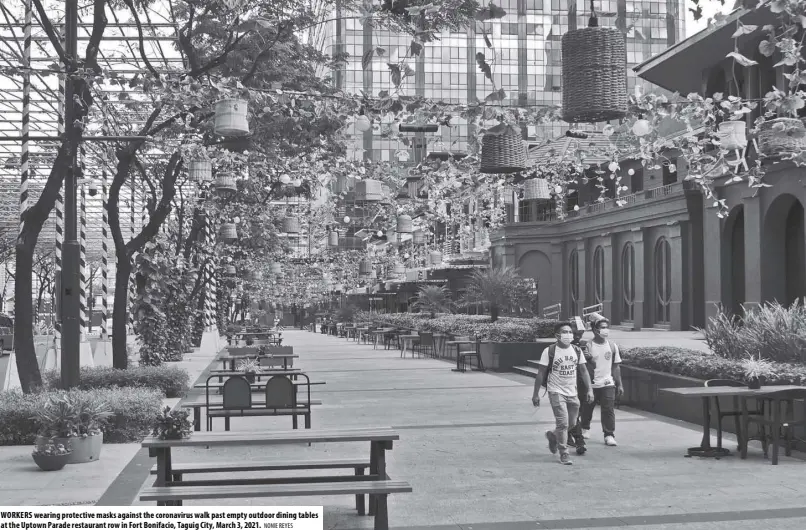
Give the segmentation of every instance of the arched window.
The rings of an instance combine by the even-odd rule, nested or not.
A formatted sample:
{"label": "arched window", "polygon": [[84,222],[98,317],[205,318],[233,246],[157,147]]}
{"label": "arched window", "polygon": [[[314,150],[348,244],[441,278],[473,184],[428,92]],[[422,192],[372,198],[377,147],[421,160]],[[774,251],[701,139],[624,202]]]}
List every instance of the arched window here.
{"label": "arched window", "polygon": [[573,250],[569,257],[569,285],[570,305],[571,315],[578,315],[581,313],[579,305],[580,294],[579,291],[579,260],[577,251]]}
{"label": "arched window", "polygon": [[622,272],[622,321],[634,321],[635,276],[635,256],[634,247],[630,241],[623,248],[621,264]]}
{"label": "arched window", "polygon": [[605,258],[604,249],[599,245],[594,252],[593,260],[594,292],[595,304],[603,303],[605,296]]}
{"label": "arched window", "polygon": [[667,238],[661,237],[656,244],[654,253],[655,275],[656,307],[656,323],[667,323],[671,322],[670,315],[671,287],[671,249]]}

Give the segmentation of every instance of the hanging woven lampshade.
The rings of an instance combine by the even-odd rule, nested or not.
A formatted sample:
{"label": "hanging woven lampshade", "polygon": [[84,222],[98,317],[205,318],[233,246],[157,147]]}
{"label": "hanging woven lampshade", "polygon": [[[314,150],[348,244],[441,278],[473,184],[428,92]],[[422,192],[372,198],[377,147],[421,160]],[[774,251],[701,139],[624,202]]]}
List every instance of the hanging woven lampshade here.
{"label": "hanging woven lampshade", "polygon": [[397,217],[396,232],[402,234],[409,234],[413,232],[413,226],[411,217],[407,215],[401,215]]}
{"label": "hanging woven lampshade", "polygon": [[480,171],[484,173],[490,173],[494,174],[519,172],[526,168],[527,160],[526,148],[519,128],[514,126],[501,123],[487,131],[483,138]]}
{"label": "hanging woven lampshade", "polygon": [[590,27],[568,31],[562,38],[563,111],[563,119],[570,123],[584,122],[591,123],[622,119],[627,113],[627,56],[625,36],[620,29],[598,27],[598,19],[593,15],[589,23]]}
{"label": "hanging woven lampshade", "polygon": [[426,243],[426,232],[423,230],[417,230],[413,232],[413,244],[421,245]]}
{"label": "hanging woven lampshade", "polygon": [[219,100],[215,106],[215,115],[214,128],[215,134],[222,136],[244,136],[249,134],[249,126],[247,116],[248,104],[245,100],[234,98]]}
{"label": "hanging woven lampshade", "polygon": [[270,265],[270,273],[276,275],[282,274],[282,266],[280,263],[276,262],[272,262]]}
{"label": "hanging woven lampshade", "polygon": [[283,219],[283,232],[293,234],[298,234],[300,231],[300,224],[299,219],[295,217],[288,216]]}
{"label": "hanging woven lampshade", "polygon": [[355,188],[355,199],[359,201],[380,201],[383,197],[382,183],[380,181],[371,179],[366,179],[357,182]]}
{"label": "hanging woven lampshade", "polygon": [[524,200],[549,199],[551,196],[547,179],[535,178],[524,181]]}
{"label": "hanging woven lampshade", "polygon": [[234,177],[230,174],[225,173],[217,175],[215,183],[216,192],[222,196],[226,196],[236,192],[237,188],[236,183]]}
{"label": "hanging woven lampshade", "polygon": [[371,264],[368,260],[364,259],[359,262],[359,275],[364,276],[365,276],[369,275],[372,269]]}
{"label": "hanging woven lampshade", "polygon": [[218,239],[222,241],[227,243],[235,241],[238,239],[236,224],[232,223],[222,223],[219,228],[218,235]]}
{"label": "hanging woven lampshade", "polygon": [[338,247],[339,243],[339,236],[338,232],[334,231],[330,231],[328,235],[328,246],[333,247]]}
{"label": "hanging woven lampshade", "polygon": [[212,165],[209,160],[199,159],[190,161],[188,171],[190,180],[198,183],[209,182],[212,178]]}
{"label": "hanging woven lampshade", "polygon": [[438,251],[433,251],[429,253],[429,261],[432,266],[436,266],[441,265],[442,261],[442,253]]}

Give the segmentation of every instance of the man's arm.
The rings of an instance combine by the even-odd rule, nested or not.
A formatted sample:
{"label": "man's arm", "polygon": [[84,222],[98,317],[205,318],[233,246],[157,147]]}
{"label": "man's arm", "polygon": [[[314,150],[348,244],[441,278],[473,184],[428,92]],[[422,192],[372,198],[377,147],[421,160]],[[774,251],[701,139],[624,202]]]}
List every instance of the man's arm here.
{"label": "man's arm", "polygon": [[615,383],[617,392],[619,393],[623,393],[623,385],[621,375],[620,367],[620,363],[614,365],[612,370],[612,374]]}
{"label": "man's arm", "polygon": [[533,397],[539,397],[539,393],[545,379],[548,371],[548,367],[543,365],[538,365],[538,372],[535,379],[535,383],[534,388]]}
{"label": "man's arm", "polygon": [[590,403],[593,399],[593,393],[592,386],[588,370],[586,364],[579,364],[577,367],[578,374],[582,380],[587,397]]}

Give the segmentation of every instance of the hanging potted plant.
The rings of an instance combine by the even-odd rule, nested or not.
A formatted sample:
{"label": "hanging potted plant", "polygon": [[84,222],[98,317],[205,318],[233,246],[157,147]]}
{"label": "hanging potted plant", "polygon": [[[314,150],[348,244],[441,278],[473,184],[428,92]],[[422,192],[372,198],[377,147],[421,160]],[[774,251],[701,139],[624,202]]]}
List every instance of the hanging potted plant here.
{"label": "hanging potted plant", "polygon": [[50,438],[55,443],[72,449],[67,463],[71,464],[91,462],[97,460],[100,456],[103,439],[102,427],[113,413],[109,411],[106,403],[93,401],[88,395],[77,393],[50,396],[43,408],[39,410],[34,418],[40,423],[41,427],[40,435],[37,439],[37,445],[45,445]]}
{"label": "hanging potted plant", "polygon": [[717,139],[723,150],[742,150],[748,145],[746,115],[756,107],[755,103],[742,101],[740,97],[732,96],[725,98],[720,92],[712,96],[714,111],[717,118],[723,120],[718,123]]}
{"label": "hanging potted plant", "polygon": [[71,455],[71,449],[69,444],[56,443],[53,438],[48,438],[44,443],[36,444],[32,455],[33,459],[40,469],[44,471],[53,471],[63,469],[68,462]]}
{"label": "hanging potted plant", "polygon": [[764,379],[773,374],[773,366],[771,362],[761,358],[759,354],[758,358],[750,356],[742,362],[742,367],[744,371],[745,380],[748,384],[749,388],[754,389],[759,389]]}
{"label": "hanging potted plant", "polygon": [[189,413],[185,410],[172,410],[167,406],[157,415],[155,425],[151,435],[163,440],[176,440],[189,438],[193,430],[193,425],[189,418]]}
{"label": "hanging potted plant", "polygon": [[255,383],[256,374],[259,370],[260,366],[259,362],[255,359],[248,358],[250,359],[244,359],[240,361],[237,366],[238,371],[243,372],[246,379],[251,383]]}

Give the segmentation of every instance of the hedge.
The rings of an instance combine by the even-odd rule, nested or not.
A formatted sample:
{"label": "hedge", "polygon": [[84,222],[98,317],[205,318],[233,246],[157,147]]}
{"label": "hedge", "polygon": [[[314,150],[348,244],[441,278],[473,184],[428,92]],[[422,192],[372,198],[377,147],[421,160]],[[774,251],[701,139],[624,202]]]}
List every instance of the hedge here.
{"label": "hedge", "polygon": [[[627,366],[633,366],[678,375],[691,377],[705,380],[710,379],[730,379],[740,381],[745,379],[741,360],[727,359],[711,354],[689,349],[670,347],[637,347],[626,349],[622,352],[623,363]],[[762,384],[781,385],[789,384],[794,385],[806,385],[806,366],[799,364],[773,362],[774,373],[769,376],[762,378]]]}
{"label": "hedge", "polygon": [[[114,387],[156,388],[163,392],[163,396],[169,398],[182,397],[189,388],[189,376],[187,371],[171,365],[162,365],[158,366],[146,366],[132,367],[125,369],[117,369],[109,367],[81,367],[79,389],[85,390]],[[49,371],[42,375],[46,389],[57,390],[60,385],[60,373],[56,371]]]}
{"label": "hedge", "polygon": [[[128,443],[141,441],[151,430],[162,405],[163,393],[156,389],[130,388],[111,388],[87,390],[72,390],[68,392],[88,394],[91,400],[107,403],[114,416],[108,419],[103,428],[105,443]],[[0,392],[0,445],[20,445],[33,444],[41,426],[34,417],[37,411],[43,407],[49,396],[66,391],[45,391],[25,395],[18,391],[10,392]]]}
{"label": "hedge", "polygon": [[490,317],[484,315],[440,314],[432,320],[428,314],[414,313],[393,313],[383,314],[362,312],[356,315],[355,321],[371,321],[375,325],[385,325],[402,328],[415,329],[419,331],[431,332],[462,336],[475,336],[481,339],[496,342],[531,342],[541,338],[554,338],[554,327],[558,321],[539,318],[521,318],[503,317],[494,322],[490,322]]}

